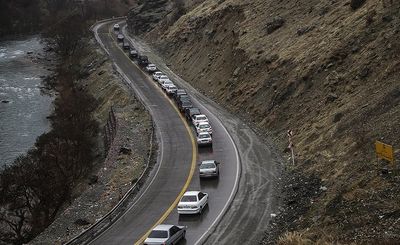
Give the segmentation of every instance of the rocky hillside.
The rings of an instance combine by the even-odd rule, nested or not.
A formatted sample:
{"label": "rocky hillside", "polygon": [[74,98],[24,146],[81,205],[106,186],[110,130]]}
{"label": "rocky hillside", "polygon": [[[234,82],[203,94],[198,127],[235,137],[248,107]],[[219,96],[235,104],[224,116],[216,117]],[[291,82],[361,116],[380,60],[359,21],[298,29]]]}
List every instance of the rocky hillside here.
{"label": "rocky hillside", "polygon": [[[374,142],[378,139],[394,146],[398,160],[400,143],[400,1],[348,0],[313,0],[305,1],[273,0],[206,0],[186,6],[179,18],[167,8],[149,8],[150,3],[163,2],[174,5],[173,1],[153,1],[137,6],[129,15],[130,30],[134,33],[139,34],[161,52],[172,68],[187,80],[233,112],[246,119],[265,132],[274,136],[283,153],[288,156],[286,131],[290,129],[294,132],[296,163],[292,169],[306,178],[313,175],[319,180],[316,194],[311,197],[292,189],[293,185],[282,183],[283,191],[290,194],[284,201],[285,208],[298,211],[278,214],[276,223],[280,231],[276,236],[282,235],[286,231],[298,231],[286,235],[280,242],[297,237],[309,241],[338,241],[344,243],[372,243],[379,241],[395,242],[400,239],[400,221],[399,172],[389,170],[393,167],[375,159]],[[153,16],[150,27],[138,28],[149,15]],[[308,186],[309,182],[296,179],[296,183]]]}

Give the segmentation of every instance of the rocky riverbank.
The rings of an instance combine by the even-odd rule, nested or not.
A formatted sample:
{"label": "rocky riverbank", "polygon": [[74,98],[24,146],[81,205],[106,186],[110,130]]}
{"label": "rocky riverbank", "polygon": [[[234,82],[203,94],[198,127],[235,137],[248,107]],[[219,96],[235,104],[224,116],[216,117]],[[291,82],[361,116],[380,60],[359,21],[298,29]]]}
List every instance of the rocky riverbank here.
{"label": "rocky riverbank", "polygon": [[[121,78],[116,74],[111,63],[97,45],[92,40],[89,55],[81,61],[83,77],[80,81],[88,92],[98,100],[99,104],[94,113],[102,128],[106,125],[111,107],[114,107],[117,126],[113,142],[107,152],[105,161],[100,161],[96,163],[95,169],[89,177],[81,182],[74,190],[75,199],[65,209],[51,225],[30,244],[61,244],[73,238],[98,220],[112,209],[135,182],[142,172],[149,159],[149,151],[152,139],[152,123],[149,115],[141,103],[137,100],[129,89],[123,85]],[[98,153],[103,155],[103,148],[99,148]]]}

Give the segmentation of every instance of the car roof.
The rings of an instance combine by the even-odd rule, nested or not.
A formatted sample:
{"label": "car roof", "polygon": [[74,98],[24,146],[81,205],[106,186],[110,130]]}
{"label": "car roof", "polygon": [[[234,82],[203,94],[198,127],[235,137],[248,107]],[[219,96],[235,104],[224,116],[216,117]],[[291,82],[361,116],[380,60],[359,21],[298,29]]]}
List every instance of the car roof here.
{"label": "car roof", "polygon": [[185,192],[184,196],[193,195],[198,195],[196,194],[200,193],[200,191],[189,191]]}
{"label": "car roof", "polygon": [[165,224],[159,224],[161,225],[157,225],[153,230],[168,230],[173,226],[175,225]]}
{"label": "car roof", "polygon": [[205,134],[210,135],[211,138],[211,135],[207,132],[199,132],[198,135]]}
{"label": "car roof", "polygon": [[202,164],[205,163],[214,163],[217,161],[213,160],[205,160],[201,162]]}

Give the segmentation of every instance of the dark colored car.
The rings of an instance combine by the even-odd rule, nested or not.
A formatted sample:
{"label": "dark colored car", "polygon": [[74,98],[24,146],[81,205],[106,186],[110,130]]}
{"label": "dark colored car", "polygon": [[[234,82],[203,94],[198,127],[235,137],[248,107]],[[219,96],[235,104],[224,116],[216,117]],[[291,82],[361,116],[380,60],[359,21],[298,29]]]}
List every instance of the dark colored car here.
{"label": "dark colored car", "polygon": [[138,58],[139,65],[143,66],[147,66],[149,63],[148,57],[143,55],[139,55]]}
{"label": "dark colored car", "polygon": [[179,95],[187,94],[185,90],[183,89],[178,89],[174,94],[173,96],[175,100],[176,102],[177,100]]}
{"label": "dark colored car", "polygon": [[200,110],[198,109],[200,108],[192,107],[194,108],[189,108],[185,110],[185,117],[190,121],[192,120],[192,116],[201,114]]}
{"label": "dark colored car", "polygon": [[192,102],[190,101],[183,101],[179,106],[180,111],[184,112],[187,108],[192,108],[193,106]]}
{"label": "dark colored car", "polygon": [[126,50],[130,50],[130,46],[128,42],[124,42],[123,45],[123,49]]}
{"label": "dark colored car", "polygon": [[190,98],[186,95],[181,95],[178,97],[177,104],[179,108],[180,108],[183,102],[191,102]]}
{"label": "dark colored car", "polygon": [[117,39],[120,43],[121,42],[124,40],[124,36],[122,34],[118,34]]}

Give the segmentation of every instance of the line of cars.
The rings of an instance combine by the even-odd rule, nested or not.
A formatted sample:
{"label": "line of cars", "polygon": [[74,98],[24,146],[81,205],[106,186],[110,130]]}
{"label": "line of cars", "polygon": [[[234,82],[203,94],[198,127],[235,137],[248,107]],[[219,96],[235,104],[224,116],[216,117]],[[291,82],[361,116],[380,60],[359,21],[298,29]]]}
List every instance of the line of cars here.
{"label": "line of cars", "polygon": [[[212,128],[206,115],[202,114],[199,108],[194,107],[190,97],[184,89],[179,89],[163,72],[159,71],[156,65],[150,63],[146,55],[140,55],[138,51],[126,41],[124,36],[119,33],[120,26],[115,23],[114,28],[117,34],[117,38],[118,42],[122,43],[122,48],[129,52],[129,59],[136,60],[141,67],[152,76],[153,80],[161,87],[163,91],[175,101],[177,106],[180,111],[195,128],[198,147],[208,146],[212,148]],[[166,244],[175,244],[185,237],[187,227],[167,224],[162,224],[156,226],[150,233],[144,242],[145,245]],[[208,203],[209,194],[199,191],[187,191],[181,198],[177,206],[178,215],[201,214]],[[199,174],[200,178],[219,177],[219,163],[215,160],[204,160],[199,165]]]}

